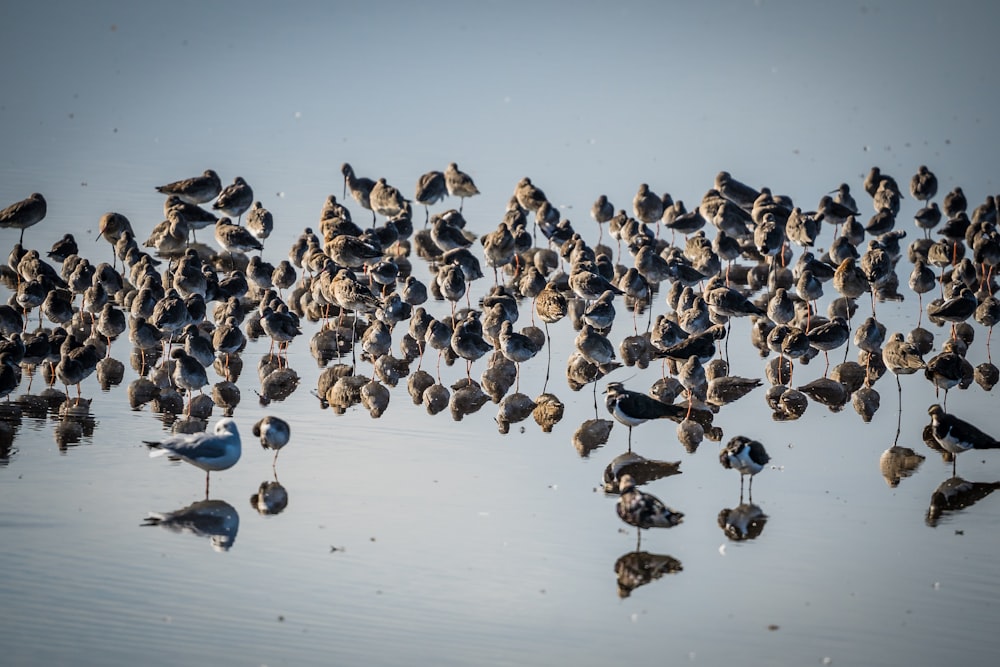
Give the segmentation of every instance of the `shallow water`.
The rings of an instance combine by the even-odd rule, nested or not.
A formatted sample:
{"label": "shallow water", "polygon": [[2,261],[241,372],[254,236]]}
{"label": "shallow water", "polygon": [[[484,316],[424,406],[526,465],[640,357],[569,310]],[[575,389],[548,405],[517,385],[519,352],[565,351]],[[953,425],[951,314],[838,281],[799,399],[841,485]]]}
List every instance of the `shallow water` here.
{"label": "shallow water", "polygon": [[[637,564],[635,530],[622,524],[600,486],[605,465],[626,449],[628,430],[616,422],[607,444],[581,457],[572,434],[588,418],[610,419],[599,393],[607,381],[572,392],[563,375],[576,333],[567,319],[554,326],[549,382],[544,352],[522,366],[521,391],[534,398],[545,388],[566,403],[564,418],[547,434],[530,418],[499,434],[493,402],[460,420],[413,405],[402,380],[378,421],[359,405],[338,416],[311,395],[320,371],[306,344],[319,325],[307,322],[288,357],[301,382],[290,398],[260,406],[256,365],[269,346],[261,339],[247,346],[236,415],[245,448],[238,466],[212,475],[211,499],[229,504],[240,520],[229,550],[216,550],[209,538],[141,525],[149,513],[181,510],[203,499],[203,476],[191,466],[149,459],[144,444],[168,432],[151,408],[128,409],[128,340],[116,340],[111,353],[127,364],[122,384],[103,392],[93,376],[82,385],[92,419],[79,435],[64,430],[57,415],[22,416],[0,474],[3,645],[7,664],[343,663],[527,664],[691,661],[703,664],[938,664],[959,655],[975,665],[997,653],[994,562],[1000,506],[996,495],[927,525],[931,496],[952,470],[920,437],[935,390],[919,375],[904,377],[901,444],[927,457],[915,474],[892,489],[879,472],[879,458],[896,436],[897,398],[891,375],[875,383],[883,404],[868,425],[849,406],[837,414],[813,402],[797,422],[773,422],[761,388],[715,415],[726,436],[745,434],[766,444],[772,464],[755,478],[753,500],[768,517],[756,539],[734,542],[718,525],[719,512],[740,504],[738,474],[719,466],[715,442],[686,454],[671,422],[641,424],[632,434],[634,452],[681,463],[681,473],[643,487],[687,515],[676,529],[643,531],[640,552],[675,558],[683,568],[623,593],[616,568]],[[25,232],[25,245],[43,250],[71,230],[91,261],[111,261],[110,246],[93,240],[101,213],[121,210],[143,236],[163,215],[155,185],[215,168],[225,183],[242,174],[277,220],[263,257],[277,263],[305,226],[315,226],[326,194],[341,192],[340,162],[409,193],[419,174],[456,160],[484,193],[464,203],[471,229],[492,231],[517,180],[528,174],[592,244],[598,237],[589,206],[601,192],[626,210],[640,181],[695,206],[718,170],[789,195],[805,209],[844,180],[869,216],[860,180],[873,163],[898,179],[906,197],[896,225],[915,239],[908,179],[923,162],[941,179],[938,197],[961,184],[973,208],[997,188],[989,123],[943,93],[934,105],[917,106],[927,80],[948,70],[967,88],[991,80],[974,33],[943,62],[947,15],[896,12],[879,5],[846,11],[739,3],[697,15],[631,4],[570,19],[544,7],[527,27],[503,3],[464,17],[388,6],[397,18],[377,24],[359,11],[302,6],[292,16],[263,5],[236,17],[212,9],[195,25],[183,9],[163,18],[118,5],[62,19],[44,36],[26,7],[0,25],[2,55],[29,48],[38,58],[27,68],[0,67],[4,89],[22,90],[33,77],[47,83],[39,93],[12,96],[0,109],[0,205],[40,190],[49,201],[48,218]],[[261,516],[248,499],[276,476],[249,429],[265,413],[289,420],[293,437],[275,466],[289,503],[279,515]],[[995,434],[996,395],[975,385],[949,394],[948,409]],[[749,320],[735,320],[728,345],[733,374],[762,378],[764,361],[749,345]],[[833,61],[805,36],[815,22],[862,36],[865,51],[842,50]],[[988,451],[960,456],[957,474],[976,483],[1000,480],[1000,458]],[[918,304],[906,289],[903,303],[879,303],[877,315],[890,332],[915,326]],[[687,49],[716,34],[726,44],[779,27],[788,31],[745,48],[718,48],[693,66]],[[877,56],[899,75],[899,94],[883,96],[863,65]],[[608,378],[642,391],[661,375],[656,362],[646,369],[621,369]],[[968,8],[955,10],[972,34],[996,18]],[[876,39],[890,24],[913,39],[891,50]],[[796,371],[796,385],[823,375],[819,357]],[[977,325],[970,362],[986,360],[986,331]],[[610,338],[616,344],[633,329],[622,306]],[[253,41],[277,35],[285,46],[265,57]],[[446,385],[465,375],[460,362],[441,370]],[[668,41],[659,31],[680,23],[695,27]],[[940,348],[948,333],[924,320]],[[903,64],[918,53],[926,78]],[[488,277],[473,284],[473,300],[490,288]],[[429,278],[427,263],[413,259],[415,276]],[[516,28],[531,48],[507,43]],[[896,270],[904,284],[911,267],[904,257]],[[827,98],[831,79],[848,92]],[[666,311],[663,286],[652,315]],[[17,231],[0,230],[2,242],[13,244]],[[602,34],[618,51],[589,42]],[[430,79],[414,70],[435,61]],[[871,310],[862,298],[855,323]],[[663,84],[636,94],[650,78]],[[357,74],[362,53],[370,75]],[[351,201],[355,221],[367,214]],[[517,326],[529,323],[526,302]],[[817,245],[832,241],[829,225]]]}

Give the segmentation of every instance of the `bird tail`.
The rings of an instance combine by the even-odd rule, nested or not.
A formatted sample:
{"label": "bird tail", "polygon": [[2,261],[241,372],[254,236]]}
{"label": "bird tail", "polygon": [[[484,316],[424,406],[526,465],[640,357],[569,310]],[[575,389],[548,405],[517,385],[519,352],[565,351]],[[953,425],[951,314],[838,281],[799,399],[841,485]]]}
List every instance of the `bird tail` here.
{"label": "bird tail", "polygon": [[166,455],[170,452],[168,450],[161,448],[160,443],[152,441],[142,441],[150,448],[149,457],[157,457]]}

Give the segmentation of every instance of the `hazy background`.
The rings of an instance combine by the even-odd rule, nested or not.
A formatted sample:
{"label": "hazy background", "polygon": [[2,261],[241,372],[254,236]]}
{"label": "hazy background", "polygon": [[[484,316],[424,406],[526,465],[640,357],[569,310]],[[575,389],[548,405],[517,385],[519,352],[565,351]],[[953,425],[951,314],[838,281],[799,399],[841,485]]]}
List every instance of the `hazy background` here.
{"label": "hazy background", "polygon": [[603,191],[620,207],[627,204],[641,181],[693,204],[721,168],[758,187],[766,184],[811,205],[844,180],[857,180],[874,163],[905,181],[921,162],[933,166],[946,193],[960,169],[969,197],[997,190],[991,120],[998,101],[993,43],[1000,8],[983,2],[828,3],[824,2],[610,3],[500,3],[173,3],[167,8],[135,3],[8,3],[0,12],[0,83],[5,91],[0,109],[0,164],[4,202],[43,189],[53,218],[92,222],[106,209],[159,201],[152,187],[137,189],[131,183],[157,184],[213,168],[228,182],[242,174],[281,221],[313,220],[326,194],[340,189],[339,165],[349,160],[361,175],[383,176],[408,192],[419,174],[454,161],[476,178],[485,200],[471,212],[488,212],[490,227],[517,180],[527,174],[559,204],[586,207]]}

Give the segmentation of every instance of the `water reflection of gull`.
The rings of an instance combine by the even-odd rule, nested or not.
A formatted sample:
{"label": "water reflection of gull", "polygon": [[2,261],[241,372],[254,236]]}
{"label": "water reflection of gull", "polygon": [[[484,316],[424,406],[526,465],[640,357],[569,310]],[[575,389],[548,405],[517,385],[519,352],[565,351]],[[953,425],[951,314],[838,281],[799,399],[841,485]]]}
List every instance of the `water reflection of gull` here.
{"label": "water reflection of gull", "polygon": [[223,500],[211,500],[205,499],[173,512],[151,513],[144,521],[143,526],[159,526],[178,533],[189,533],[199,537],[209,537],[215,551],[227,551],[233,546],[239,526],[239,514],[233,506]]}

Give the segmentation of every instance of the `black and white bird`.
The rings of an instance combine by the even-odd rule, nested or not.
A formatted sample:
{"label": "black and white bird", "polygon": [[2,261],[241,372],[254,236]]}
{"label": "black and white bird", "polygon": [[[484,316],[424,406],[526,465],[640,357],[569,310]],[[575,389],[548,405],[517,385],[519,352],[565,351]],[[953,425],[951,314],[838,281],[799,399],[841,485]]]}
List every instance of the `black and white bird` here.
{"label": "black and white bird", "polygon": [[606,386],[605,393],[606,408],[621,423],[629,427],[629,451],[631,451],[631,434],[632,428],[653,419],[668,418],[678,421],[684,419],[686,408],[665,403],[643,393],[627,390],[621,382],[611,382]]}
{"label": "black and white bird", "polygon": [[289,442],[290,436],[290,426],[288,422],[278,417],[269,415],[264,417],[255,423],[252,428],[252,434],[260,439],[261,446],[265,449],[270,449],[275,451],[274,457],[272,463],[272,467],[274,467],[280,450]]}
{"label": "black and white bird", "polygon": [[953,455],[953,475],[958,454],[974,449],[1000,449],[1000,441],[968,422],[951,414],[946,413],[940,405],[934,404],[928,408],[928,413],[931,417],[931,432],[934,439],[943,449]]}
{"label": "black and white bird", "polygon": [[751,476],[748,491],[752,494],[752,484],[753,476],[760,472],[769,461],[770,457],[761,442],[742,436],[735,436],[721,451],[719,457],[720,462],[725,469],[736,469],[740,473],[741,487],[741,498],[743,489],[743,478],[747,475]]}

